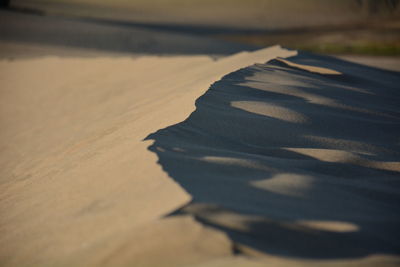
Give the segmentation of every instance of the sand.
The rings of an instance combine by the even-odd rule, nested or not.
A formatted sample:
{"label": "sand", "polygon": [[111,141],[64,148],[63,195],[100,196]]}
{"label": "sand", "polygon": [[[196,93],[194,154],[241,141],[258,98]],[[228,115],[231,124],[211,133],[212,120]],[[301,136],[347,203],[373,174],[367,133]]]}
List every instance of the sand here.
{"label": "sand", "polygon": [[400,58],[398,57],[382,56],[362,56],[352,55],[348,55],[346,56],[337,56],[340,58],[344,60],[352,62],[369,66],[382,69],[400,72]]}
{"label": "sand", "polygon": [[[241,53],[216,61],[206,56],[177,57],[103,58],[88,59],[51,57],[38,59],[0,61],[0,71],[2,88],[1,95],[1,178],[1,262],[8,266],[35,265],[112,265],[122,258],[124,263],[135,261],[151,264],[153,259],[161,263],[165,243],[157,243],[157,238],[162,240],[177,236],[169,229],[175,225],[190,244],[190,233],[197,251],[198,237],[206,238],[204,251],[194,252],[194,257],[172,257],[172,267],[176,263],[191,263],[211,257],[232,255],[232,244],[225,234],[206,228],[188,216],[181,219],[159,219],[191,201],[191,196],[168,176],[157,163],[157,155],[147,149],[153,141],[143,141],[148,134],[184,120],[193,111],[196,98],[205,92],[211,83],[220,79],[225,74],[258,62],[265,62],[278,56],[287,57],[297,53],[276,47],[251,53]],[[174,252],[188,246],[179,237]],[[220,249],[212,249],[215,239],[222,244]],[[124,258],[118,254],[123,252],[122,247],[129,251]],[[146,228],[159,229],[160,235],[154,233]],[[161,258],[150,256],[160,254]]]}
{"label": "sand", "polygon": [[118,56],[131,57],[141,55],[228,55],[247,50],[252,50],[252,46],[234,43],[186,34],[175,33],[162,29],[148,29],[122,20],[104,20],[74,19],[66,17],[40,16],[35,14],[12,11],[0,10],[0,58],[27,58],[49,56],[72,57],[114,57]]}
{"label": "sand", "polygon": [[0,61],[1,97],[1,132],[0,261],[3,266],[347,266],[394,266],[399,264],[399,162],[399,74],[326,57],[286,50],[278,46],[254,52],[244,52],[216,60],[206,56],[193,56],[121,58],[49,58]]}
{"label": "sand", "polygon": [[[0,266],[284,266],[395,266],[400,264],[399,224],[400,120],[399,73],[359,65],[333,58],[282,49],[278,46],[252,52],[236,53],[242,46],[196,37],[100,23],[1,12],[1,23],[0,101]],[[200,54],[219,54],[218,58]]]}
{"label": "sand", "polygon": [[[162,28],[177,28],[186,29],[187,34],[197,30],[207,30],[211,27],[218,31],[252,30],[257,29],[277,29],[297,27],[329,25],[341,25],[351,22],[360,22],[370,18],[357,0],[334,1],[314,0],[305,0],[301,1],[291,0],[206,0],[154,0],[150,1],[144,0],[129,1],[125,0],[115,0],[111,2],[106,0],[12,0],[11,6],[30,9],[52,15],[65,15],[70,16],[114,19],[134,22],[146,26]],[[388,10],[380,10],[381,14],[388,15]]]}
{"label": "sand", "polygon": [[[232,73],[212,85],[208,91],[196,101],[196,111],[186,120],[151,134],[148,138],[156,142],[149,148],[156,153],[164,170],[193,197],[193,202],[179,210],[178,214],[195,216],[199,221],[226,233],[234,243],[236,253],[257,260],[254,266],[331,266],[395,266],[399,264],[400,216],[399,212],[400,196],[398,192],[400,166],[399,139],[400,73],[381,70],[328,57],[299,52],[297,56],[271,61],[267,64],[258,64]],[[231,260],[226,260],[209,266],[234,266]],[[252,266],[251,263],[237,263],[241,266]]]}

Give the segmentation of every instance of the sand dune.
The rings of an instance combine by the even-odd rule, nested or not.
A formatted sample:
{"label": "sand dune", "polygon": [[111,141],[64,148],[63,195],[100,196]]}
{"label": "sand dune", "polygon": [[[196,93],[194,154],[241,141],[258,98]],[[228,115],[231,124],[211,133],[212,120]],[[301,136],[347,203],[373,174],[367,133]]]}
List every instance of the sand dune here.
{"label": "sand dune", "polygon": [[[217,61],[205,56],[183,57],[100,58],[92,59],[64,58],[53,58],[7,61],[0,61],[1,97],[1,172],[0,209],[1,215],[0,261],[7,266],[35,265],[42,266],[89,266],[131,264],[138,266],[152,266],[163,261],[163,266],[200,263],[210,259],[232,255],[232,243],[225,234],[202,225],[189,216],[161,219],[165,215],[188,203],[192,197],[169,177],[157,163],[157,156],[147,149],[152,142],[143,140],[150,133],[184,120],[194,109],[195,99],[205,92],[211,83],[218,80],[225,74],[258,62],[265,62],[278,56],[285,57],[297,54],[278,47],[274,47],[250,53],[240,53]],[[175,253],[183,250],[187,251],[182,256]]]}
{"label": "sand dune", "polygon": [[[290,12],[283,16],[272,7],[266,11],[242,1],[224,1],[229,7],[244,5],[233,13],[224,7],[193,11],[193,7],[177,4],[150,14],[137,9],[123,10],[85,5],[57,4],[44,1],[20,1],[12,4],[41,4],[45,11],[86,17],[81,19],[34,15],[35,10],[4,10],[0,12],[0,266],[186,266],[207,267],[226,266],[400,266],[400,182],[400,74],[331,58],[283,49],[278,46],[256,51],[254,47],[210,39],[202,36],[208,32],[243,31],[274,24],[298,26],[299,15],[312,24],[324,21],[339,22],[343,10],[300,3],[290,3]],[[299,7],[324,11],[315,19],[300,11]],[[215,5],[214,1],[197,1],[200,6]],[[356,19],[348,8],[347,18]],[[147,0],[133,4],[150,5]]]}
{"label": "sand dune", "polygon": [[[399,144],[400,122],[399,74],[350,63],[333,58],[304,53],[293,57],[273,60],[267,64],[258,64],[232,73],[212,85],[206,93],[196,101],[196,111],[184,121],[151,134],[148,138],[156,142],[149,148],[156,153],[164,170],[193,197],[192,202],[177,213],[193,215],[200,221],[226,233],[234,243],[238,253],[259,260],[268,266],[329,265],[393,266],[399,264],[400,243],[399,187],[400,155]],[[232,266],[228,260],[220,266]],[[253,263],[241,263],[244,267]]]}
{"label": "sand dune", "polygon": [[0,262],[5,266],[275,266],[393,266],[399,263],[399,152],[399,73],[376,69],[339,60],[272,47],[252,53],[242,53],[216,61],[204,56],[79,59],[75,58],[48,58],[0,62],[1,96],[1,215]]}
{"label": "sand dune", "polygon": [[[272,47],[260,51],[240,53],[217,60],[207,56],[63,58],[51,57],[0,61],[0,150],[0,265],[9,266],[315,266],[394,266],[400,264],[399,163],[400,110],[399,73],[372,68],[336,59]],[[99,56],[98,51],[116,53],[229,54],[243,49],[241,45],[227,47],[226,43],[175,34],[163,34],[157,31],[119,27],[87,21],[65,20],[2,12],[2,19],[9,23],[0,25],[2,44],[14,47],[17,59],[27,54],[48,55],[47,45],[70,56],[84,49],[93,49],[93,55]]]}
{"label": "sand dune", "polygon": [[5,266],[313,266],[394,266],[399,264],[399,152],[399,73],[376,69],[339,60],[272,47],[252,53],[242,53],[215,61],[205,56],[80,59],[76,58],[48,58],[0,62],[1,96],[1,215],[0,262]]}

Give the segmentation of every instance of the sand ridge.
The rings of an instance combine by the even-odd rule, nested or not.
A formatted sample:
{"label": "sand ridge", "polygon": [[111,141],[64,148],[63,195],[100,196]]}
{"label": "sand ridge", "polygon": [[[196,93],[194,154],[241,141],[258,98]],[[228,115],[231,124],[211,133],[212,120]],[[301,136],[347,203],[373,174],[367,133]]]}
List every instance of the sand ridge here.
{"label": "sand ridge", "polygon": [[[262,261],[269,267],[271,257],[278,261],[273,264],[286,266],[327,266],[336,264],[347,265],[394,266],[399,263],[399,236],[398,227],[400,220],[398,209],[400,198],[398,191],[400,158],[399,149],[400,113],[399,74],[356,64],[329,57],[300,52],[297,56],[273,60],[265,64],[258,64],[231,73],[212,85],[210,89],[196,101],[196,111],[185,121],[153,133],[148,138],[155,141],[151,149],[158,155],[160,164],[193,198],[192,202],[181,209],[181,214],[191,214],[200,221],[226,233],[234,243],[238,254]],[[295,259],[295,263],[286,261],[289,257]]]}
{"label": "sand ridge", "polygon": [[206,56],[115,58],[41,58],[0,62],[1,99],[0,112],[1,131],[0,232],[0,262],[6,266],[333,266],[394,266],[398,265],[399,183],[399,74],[372,68],[328,57],[286,50],[276,46],[253,52],[244,52],[216,60]]}
{"label": "sand ridge", "polygon": [[[105,259],[117,257],[122,245],[136,249],[139,254],[146,255],[144,242],[153,242],[151,238],[143,238],[142,246],[138,247],[134,235],[128,239],[129,234],[158,220],[191,200],[191,196],[171,179],[157,163],[157,155],[147,150],[152,141],[142,141],[149,133],[184,120],[194,109],[194,102],[212,83],[228,73],[258,62],[262,63],[274,58],[295,55],[296,51],[288,51],[277,46],[251,53],[245,52],[216,61],[206,56],[180,57],[100,58],[89,59],[69,58],[49,58],[11,61],[5,60],[0,62],[0,77],[2,85],[1,123],[4,129],[1,133],[2,146],[1,163],[1,241],[0,259],[7,266],[18,266],[22,264],[45,265],[87,265],[111,264],[115,261]],[[197,253],[194,261],[204,257],[231,254],[231,244],[224,234],[200,227],[200,232],[217,239],[224,244],[218,254],[213,250]],[[161,224],[161,231],[168,236],[172,235],[167,225]],[[197,225],[193,220],[183,220],[183,225]],[[129,252],[126,261],[132,260]]]}

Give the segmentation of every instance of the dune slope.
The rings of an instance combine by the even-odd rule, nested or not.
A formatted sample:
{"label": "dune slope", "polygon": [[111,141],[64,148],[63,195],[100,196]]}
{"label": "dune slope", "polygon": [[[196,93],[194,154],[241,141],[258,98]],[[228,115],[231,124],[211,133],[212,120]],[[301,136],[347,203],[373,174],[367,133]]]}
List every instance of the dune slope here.
{"label": "dune slope", "polygon": [[258,62],[262,63],[278,56],[287,57],[297,53],[276,47],[249,53],[244,52],[216,61],[206,56],[196,56],[121,58],[58,58],[52,57],[24,60],[0,61],[1,102],[0,107],[0,120],[2,129],[0,133],[0,262],[2,266],[113,266],[120,265],[153,266],[161,263],[165,266],[200,263],[205,260],[232,255],[232,244],[225,233],[216,231],[197,222],[190,215],[177,218],[162,218],[167,214],[187,204],[192,197],[163,171],[157,163],[157,156],[147,149],[153,142],[143,140],[150,133],[185,120],[194,109],[194,101],[225,74]]}
{"label": "dune slope", "polygon": [[[157,154],[162,168],[193,197],[192,202],[173,215],[190,214],[203,223],[228,234],[235,244],[237,253],[257,258],[265,264],[295,266],[349,264],[347,265],[392,266],[399,264],[400,244],[399,226],[400,184],[400,74],[368,67],[333,58],[304,53],[293,57],[273,60],[266,64],[258,64],[233,72],[211,86],[207,92],[196,101],[196,110],[183,122],[160,130],[147,137],[155,142],[149,149]],[[232,266],[233,262],[227,261],[203,266]],[[244,263],[238,257],[237,262],[249,267],[253,263]]]}
{"label": "dune slope", "polygon": [[298,266],[395,266],[399,264],[399,187],[400,77],[398,73],[363,66],[332,58],[286,50],[277,46],[258,51],[241,53],[217,60],[204,56],[192,56],[121,58],[59,58],[51,57],[0,62],[0,121],[2,128],[0,132],[0,262],[2,266]]}

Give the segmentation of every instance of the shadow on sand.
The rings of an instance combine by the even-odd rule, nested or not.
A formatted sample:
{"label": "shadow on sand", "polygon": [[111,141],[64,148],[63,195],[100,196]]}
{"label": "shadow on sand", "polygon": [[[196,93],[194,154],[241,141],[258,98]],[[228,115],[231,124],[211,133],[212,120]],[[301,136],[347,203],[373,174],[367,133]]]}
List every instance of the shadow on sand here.
{"label": "shadow on sand", "polygon": [[[338,71],[341,75],[324,75],[289,66],[277,60],[264,64],[255,65],[232,73],[212,85],[208,91],[196,101],[196,110],[183,122],[158,131],[148,136],[155,143],[148,149],[157,154],[161,167],[193,197],[193,202],[171,216],[181,213],[193,214],[198,220],[227,233],[242,253],[244,247],[271,254],[308,258],[353,258],[382,253],[387,254],[400,254],[399,212],[400,198],[399,147],[398,138],[400,131],[400,74],[393,72],[385,71],[343,61],[333,58],[304,53],[288,59],[294,63],[324,67]],[[385,162],[392,162],[392,168],[386,167]]]}
{"label": "shadow on sand", "polygon": [[115,20],[92,19],[45,16],[38,11],[25,9],[14,9],[0,10],[0,41],[5,42],[13,42],[28,45],[36,45],[53,46],[61,48],[68,48],[90,50],[102,52],[108,52],[116,54],[151,54],[174,55],[192,55],[196,54],[219,55],[224,55],[233,54],[245,50],[254,50],[258,48],[254,46],[233,43],[190,34],[188,32],[170,31],[166,28],[154,27],[147,27],[143,24],[128,23]]}

